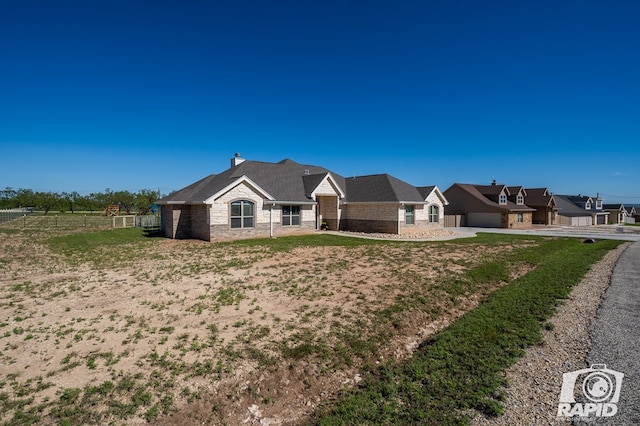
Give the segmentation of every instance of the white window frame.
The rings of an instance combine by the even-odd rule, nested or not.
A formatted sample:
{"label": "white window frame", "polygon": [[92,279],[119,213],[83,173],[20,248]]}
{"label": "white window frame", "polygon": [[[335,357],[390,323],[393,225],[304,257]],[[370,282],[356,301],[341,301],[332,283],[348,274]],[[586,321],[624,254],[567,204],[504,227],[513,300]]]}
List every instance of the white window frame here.
{"label": "white window frame", "polygon": [[517,212],[517,223],[524,223],[524,213],[522,212]]}
{"label": "white window frame", "polygon": [[521,205],[525,204],[524,203],[524,196],[522,194],[518,194],[516,198],[516,204]]}
{"label": "white window frame", "polygon": [[504,205],[507,204],[507,195],[502,193],[499,196],[499,203],[500,205]]}
{"label": "white window frame", "polygon": [[589,201],[588,200],[585,204],[585,209],[587,210],[591,210],[591,202]]}
{"label": "white window frame", "polygon": [[598,210],[602,210],[603,206],[602,200],[596,200],[596,209]]}

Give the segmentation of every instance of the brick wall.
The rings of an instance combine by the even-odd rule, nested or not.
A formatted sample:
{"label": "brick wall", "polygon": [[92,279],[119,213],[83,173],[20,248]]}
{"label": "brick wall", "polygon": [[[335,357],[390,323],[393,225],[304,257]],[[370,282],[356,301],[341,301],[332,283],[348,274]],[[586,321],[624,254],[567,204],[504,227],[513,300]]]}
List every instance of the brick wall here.
{"label": "brick wall", "polygon": [[[399,233],[398,222],[398,215],[399,213],[398,206],[394,204],[347,204],[343,206],[343,219],[341,223],[341,229],[359,232],[374,232]],[[404,215],[401,219],[404,220]]]}

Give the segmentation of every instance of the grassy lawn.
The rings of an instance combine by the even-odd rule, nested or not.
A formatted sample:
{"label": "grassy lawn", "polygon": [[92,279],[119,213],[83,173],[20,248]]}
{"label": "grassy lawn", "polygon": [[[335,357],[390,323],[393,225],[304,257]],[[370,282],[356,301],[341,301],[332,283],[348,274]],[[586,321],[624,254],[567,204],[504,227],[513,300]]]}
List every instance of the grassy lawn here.
{"label": "grassy lawn", "polygon": [[[348,424],[431,424],[450,425],[465,424],[471,419],[464,413],[469,409],[475,409],[489,415],[499,415],[501,411],[499,387],[504,384],[503,371],[515,362],[527,346],[539,343],[545,322],[553,314],[555,306],[570,293],[572,286],[579,282],[591,265],[620,243],[615,241],[601,241],[596,245],[581,244],[576,240],[561,239],[546,242],[535,251],[519,253],[526,261],[535,264],[537,268],[491,294],[482,304],[462,317],[445,330],[423,343],[412,358],[401,364],[388,363],[371,371],[370,379],[353,391],[345,393],[338,402],[316,413],[316,423],[323,425]],[[492,265],[486,264],[478,276],[474,271],[474,280],[486,280],[506,269],[505,260],[500,260]]]}
{"label": "grassy lawn", "polygon": [[[0,376],[0,424],[104,424],[157,419],[174,413],[186,413],[184,419],[216,424],[237,424],[247,418],[246,408],[257,402],[267,416],[299,415],[319,424],[405,424],[426,423],[457,424],[464,421],[464,410],[472,408],[498,414],[501,373],[528,345],[536,343],[547,318],[589,267],[619,242],[604,241],[582,245],[579,240],[485,234],[469,239],[428,243],[369,240],[324,234],[220,243],[171,240],[149,236],[135,228],[86,232],[24,230],[0,227],[0,314],[0,362],[7,367]],[[404,350],[406,337],[413,336],[426,325],[437,322],[447,329],[431,336],[411,354]],[[360,372],[364,378],[360,385],[339,395],[343,372]],[[313,413],[318,398],[326,402]]]}

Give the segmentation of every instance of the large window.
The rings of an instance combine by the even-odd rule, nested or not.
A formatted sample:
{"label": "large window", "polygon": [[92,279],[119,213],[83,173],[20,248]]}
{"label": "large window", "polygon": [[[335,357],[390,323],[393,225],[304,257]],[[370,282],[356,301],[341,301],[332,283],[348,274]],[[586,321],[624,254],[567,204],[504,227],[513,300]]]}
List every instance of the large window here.
{"label": "large window", "polygon": [[518,212],[517,215],[517,222],[519,223],[523,223],[524,221],[524,217],[523,212]]}
{"label": "large window", "polygon": [[244,200],[236,201],[231,203],[231,228],[249,228],[254,227],[254,203],[250,201]]}
{"label": "large window", "polygon": [[405,206],[405,224],[409,225],[413,225],[414,223],[414,206]]}
{"label": "large window", "polygon": [[432,205],[433,206],[429,206],[428,213],[429,223],[438,223],[439,221],[439,210],[438,206]]}
{"label": "large window", "polygon": [[300,206],[282,206],[282,226],[295,226],[300,225]]}

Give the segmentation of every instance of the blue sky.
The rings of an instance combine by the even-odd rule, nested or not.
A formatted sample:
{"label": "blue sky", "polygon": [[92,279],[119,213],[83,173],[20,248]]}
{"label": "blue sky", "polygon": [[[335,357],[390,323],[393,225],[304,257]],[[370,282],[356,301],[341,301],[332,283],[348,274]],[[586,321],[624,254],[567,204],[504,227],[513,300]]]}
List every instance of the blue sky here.
{"label": "blue sky", "polygon": [[606,202],[640,203],[640,2],[634,1],[321,1],[106,1],[3,0],[0,9],[0,186],[58,192],[157,189],[166,194],[205,176],[225,170],[235,152],[250,160],[277,161],[285,158],[326,167],[344,176],[388,173],[415,185],[437,185],[443,190],[455,182],[488,184],[493,179],[510,185],[545,186],[555,193],[603,194]]}

